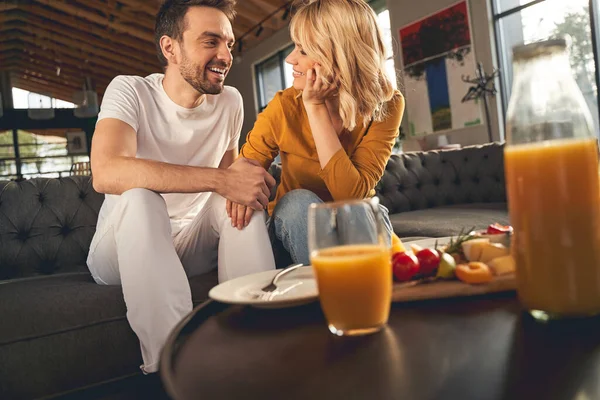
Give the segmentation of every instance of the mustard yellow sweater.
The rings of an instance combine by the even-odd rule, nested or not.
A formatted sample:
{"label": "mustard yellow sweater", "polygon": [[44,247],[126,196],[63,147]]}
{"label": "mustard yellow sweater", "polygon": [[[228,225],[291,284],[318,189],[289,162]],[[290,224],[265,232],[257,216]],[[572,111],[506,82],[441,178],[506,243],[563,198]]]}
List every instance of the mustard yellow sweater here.
{"label": "mustard yellow sweater", "polygon": [[248,133],[246,141],[241,150],[241,156],[259,161],[264,168],[268,169],[275,157],[280,153],[282,166],[281,182],[277,190],[275,199],[269,203],[268,211],[271,215],[278,200],[291,190],[303,188],[313,192],[325,201],[366,198],[375,195],[374,187],[382,176],[397,136],[404,110],[404,99],[398,91],[388,104],[386,118],[379,122],[374,121],[364,127],[362,121],[358,121],[356,128],[352,131],[340,134],[341,149],[334,155],[323,169],[321,168],[308,119],[299,91],[293,88],[278,92],[258,118],[252,130]]}

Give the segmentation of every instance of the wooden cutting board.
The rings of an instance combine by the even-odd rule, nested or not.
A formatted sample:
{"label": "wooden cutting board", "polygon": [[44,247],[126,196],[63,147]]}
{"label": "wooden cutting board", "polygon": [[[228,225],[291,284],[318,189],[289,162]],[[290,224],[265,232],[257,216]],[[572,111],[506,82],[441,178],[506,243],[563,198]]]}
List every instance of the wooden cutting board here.
{"label": "wooden cutting board", "polygon": [[495,276],[494,280],[486,284],[470,285],[457,280],[441,281],[437,281],[429,283],[418,283],[414,282],[404,283],[395,283],[393,288],[392,299],[395,302],[402,302],[441,298],[469,296],[508,291],[512,291],[516,289],[516,278],[514,273],[496,277]]}

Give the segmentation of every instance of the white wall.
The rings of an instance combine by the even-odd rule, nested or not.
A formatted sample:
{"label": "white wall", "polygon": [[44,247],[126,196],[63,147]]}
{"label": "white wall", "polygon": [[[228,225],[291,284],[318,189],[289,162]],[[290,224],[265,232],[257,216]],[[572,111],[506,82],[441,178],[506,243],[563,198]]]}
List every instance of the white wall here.
{"label": "white wall", "polygon": [[[263,60],[291,43],[288,31],[286,27],[251,50],[242,52],[241,60],[236,59],[227,79],[226,84],[237,88],[243,96],[245,116],[242,134],[242,144],[245,140],[245,137],[252,127],[256,118],[257,109],[255,87],[254,64]],[[491,72],[494,64],[495,52],[492,41],[493,37],[491,21],[491,13],[488,8],[488,0],[469,0],[472,37],[477,62],[482,62],[486,72]],[[390,16],[392,33],[395,41],[395,49],[399,50],[399,29],[404,26],[456,3],[456,0],[428,0],[424,1],[408,0],[387,0]],[[458,143],[464,145],[484,143],[488,141],[487,128],[484,120],[482,125],[450,131],[446,134],[448,143]],[[500,140],[500,129],[498,120],[500,99],[499,94],[495,99],[491,99],[490,106],[492,125],[492,135],[494,140]],[[438,135],[429,135],[423,143],[427,148],[437,147]],[[405,151],[420,149],[420,145],[414,140],[407,140],[404,146]],[[402,70],[401,56],[397,50],[395,60],[397,69]],[[408,133],[408,121],[410,116],[406,115],[403,121],[403,125]],[[482,104],[481,116],[485,119],[485,115]],[[465,93],[469,87],[465,83]],[[500,82],[495,82],[498,89]],[[474,77],[475,71],[470,75]]]}

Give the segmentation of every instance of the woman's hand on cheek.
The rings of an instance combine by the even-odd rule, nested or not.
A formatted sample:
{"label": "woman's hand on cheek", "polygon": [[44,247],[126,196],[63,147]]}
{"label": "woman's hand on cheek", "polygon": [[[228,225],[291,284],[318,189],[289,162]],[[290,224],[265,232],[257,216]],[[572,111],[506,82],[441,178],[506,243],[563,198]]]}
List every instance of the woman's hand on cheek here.
{"label": "woman's hand on cheek", "polygon": [[321,66],[315,63],[314,68],[307,70],[306,80],[306,84],[302,94],[303,101],[305,106],[321,105],[325,104],[326,99],[334,95],[337,91],[337,85],[325,82],[321,74]]}

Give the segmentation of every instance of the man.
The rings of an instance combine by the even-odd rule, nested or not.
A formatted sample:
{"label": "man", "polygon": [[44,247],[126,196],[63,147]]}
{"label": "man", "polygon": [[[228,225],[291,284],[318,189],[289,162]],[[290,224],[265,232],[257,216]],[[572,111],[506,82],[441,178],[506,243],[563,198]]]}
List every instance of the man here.
{"label": "man", "polygon": [[242,100],[239,92],[223,83],[232,63],[231,49],[234,43],[231,21],[234,16],[235,0],[166,0],[156,17],[155,38],[158,55],[166,72],[145,77],[117,76],[106,89],[93,139],[91,159],[94,189],[106,195],[88,257],[88,266],[97,284],[122,284],[129,323],[140,339],[145,373],[154,372],[158,369],[159,353],[170,331],[193,308],[187,277],[208,272],[218,263],[219,281],[274,268],[274,261],[262,211],[255,216],[245,230],[239,232],[228,219],[225,206],[226,199],[248,205],[256,210],[264,210],[275,181],[263,168],[243,158],[237,160],[238,142],[243,119]]}

